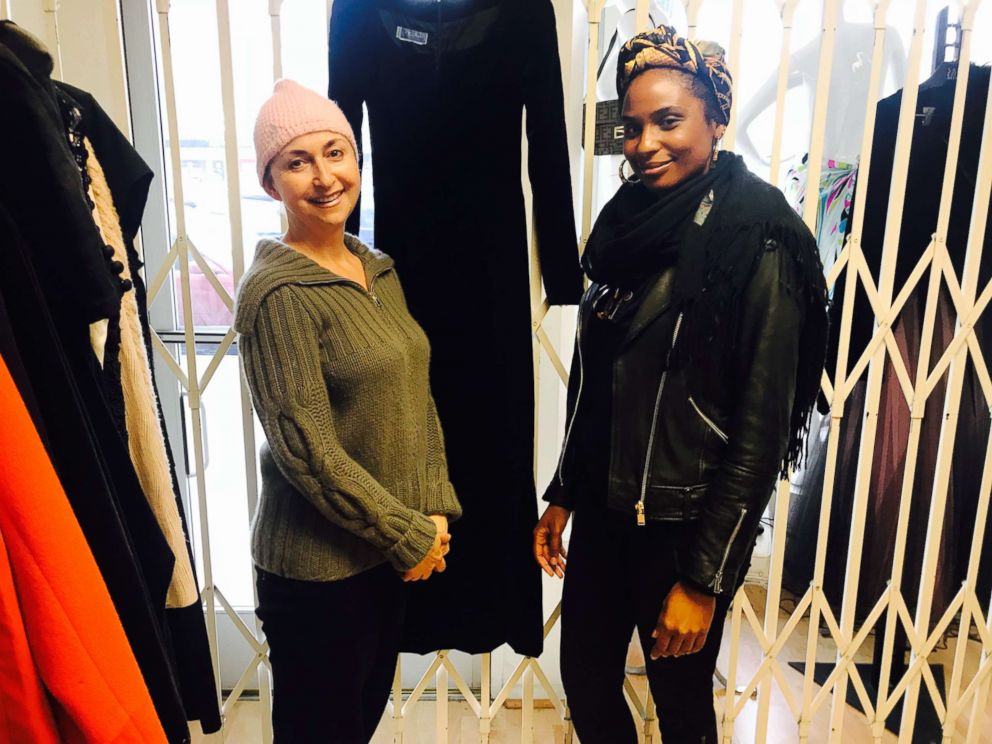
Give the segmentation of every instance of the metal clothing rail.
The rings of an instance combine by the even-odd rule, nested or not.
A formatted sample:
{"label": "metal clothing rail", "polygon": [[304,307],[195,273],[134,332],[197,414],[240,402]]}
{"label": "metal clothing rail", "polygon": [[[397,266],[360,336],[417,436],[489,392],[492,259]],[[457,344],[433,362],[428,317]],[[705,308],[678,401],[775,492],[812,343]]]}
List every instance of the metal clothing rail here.
{"label": "metal clothing rail", "polygon": [[[907,79],[900,110],[881,268],[873,277],[861,247],[875,112],[883,82],[883,49],[894,2],[864,0],[873,17],[873,46],[854,220],[849,237],[827,280],[845,285],[837,368],[824,372],[823,391],[832,406],[813,578],[791,613],[780,612],[789,488],[785,481],[777,489],[769,578],[763,606],[755,606],[746,591],[738,592],[731,609],[726,697],[721,702],[722,738],[726,744],[743,735],[761,743],[768,738],[773,696],[784,698],[801,743],[809,741],[817,715],[829,701],[829,742],[843,742],[849,685],[866,713],[873,741],[882,742],[885,721],[896,705],[903,704],[901,741],[910,741],[921,694],[931,697],[949,744],[962,720],[978,721],[992,685],[992,615],[983,614],[977,579],[992,491],[992,438],[984,464],[966,578],[943,617],[932,618],[935,579],[966,367],[974,368],[987,403],[992,406],[992,381],[974,329],[992,300],[992,284],[979,286],[979,272],[992,183],[992,145],[982,148],[964,270],[957,275],[946,246],[976,16],[983,0],[960,1],[961,53],[937,229],[905,285],[894,286],[918,89],[929,22],[927,0],[912,0],[913,30],[907,57]],[[477,696],[447,651],[440,651],[409,694],[404,693],[398,664],[391,703],[394,742],[404,742],[408,717],[429,690],[435,691],[435,742],[450,740],[449,690],[457,689],[478,721],[479,742],[488,743],[494,722],[519,683],[522,689],[521,743],[534,742],[536,687],[550,700],[571,741],[568,710],[538,659],[523,658],[495,690],[491,654],[481,656],[481,686]],[[890,583],[859,627],[855,618],[884,370],[890,366],[912,414]],[[170,23],[170,0],[156,0],[164,129],[168,136],[176,237],[149,284],[150,302],[163,289],[177,263],[183,318],[193,319],[189,269],[194,263],[229,309],[233,301],[187,231]],[[841,612],[836,616],[824,592],[828,540],[845,403],[861,379],[866,391]],[[923,582],[914,613],[902,592],[910,508],[926,403],[943,382],[944,411],[923,562]],[[253,655],[222,707],[227,714],[258,672],[263,707],[271,703],[267,648],[256,621],[254,629],[241,620],[213,578],[205,479],[195,478],[206,611],[215,672],[219,676],[217,617],[226,612]],[[237,282],[244,271],[230,9],[229,0],[215,0],[233,273]],[[818,185],[824,159],[831,76],[842,0],[823,0],[819,60],[808,153],[808,193],[802,217],[810,228],[816,228]],[[235,337],[228,329],[203,372],[198,367],[195,330],[188,321],[182,334],[187,352],[182,364],[157,335],[154,348],[189,398],[195,471],[203,473],[202,397]],[[779,12],[781,35],[770,172],[773,184],[780,179],[790,54],[799,0],[766,0]],[[535,370],[544,355],[563,384],[568,381],[556,329],[551,327],[532,238],[531,270]],[[914,375],[900,353],[892,328],[915,288],[926,287],[922,342]],[[596,168],[594,158],[595,106],[587,105],[580,171],[580,235],[583,248],[593,223]],[[582,0],[586,16],[586,62],[564,69],[566,77],[584,76],[586,101],[595,101],[600,35],[606,0]],[[883,636],[881,685],[873,699],[853,662],[876,628]],[[872,340],[858,359],[851,359],[850,340],[856,291],[866,294],[876,319]],[[256,509],[255,443],[250,402],[242,380],[240,396],[250,516]],[[953,339],[936,364],[930,364],[939,293],[949,293],[957,319]],[[744,0],[730,0],[730,37],[724,40],[738,91],[746,21]],[[955,623],[958,627],[947,691],[941,695],[929,662],[937,643]],[[275,79],[282,75],[282,0],[267,0]],[[645,742],[655,742],[656,715],[650,695],[641,700],[629,680],[625,689],[641,719]],[[895,629],[903,629],[911,646],[910,666],[900,679],[890,679]],[[807,669],[799,690],[788,678],[786,646],[801,642]],[[824,686],[815,684],[812,671],[823,650],[822,625],[837,665]],[[683,0],[690,36],[696,35],[704,11],[719,0]],[[744,642],[759,648],[757,668],[745,671],[740,664]],[[745,730],[740,715],[756,691],[756,711]],[[636,0],[638,28],[648,23],[648,0]],[[992,99],[990,95],[982,142],[992,143]],[[968,637],[977,633],[981,659],[968,661]],[[723,146],[731,149],[737,134],[736,118],[731,121]],[[551,612],[544,627],[546,637],[560,618],[560,605]],[[967,744],[978,743],[978,726],[970,726]],[[57,0],[47,0],[53,20],[57,24]],[[271,729],[265,722],[261,740],[271,743]],[[0,15],[9,14],[9,0],[0,0]],[[329,18],[332,0],[326,0],[323,22]]]}

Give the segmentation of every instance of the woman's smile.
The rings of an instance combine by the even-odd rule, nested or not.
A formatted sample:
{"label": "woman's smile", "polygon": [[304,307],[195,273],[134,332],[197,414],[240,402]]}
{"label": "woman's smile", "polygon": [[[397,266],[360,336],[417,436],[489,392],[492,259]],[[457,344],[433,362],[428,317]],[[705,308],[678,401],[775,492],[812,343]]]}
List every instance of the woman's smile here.
{"label": "woman's smile", "polygon": [[638,169],[642,175],[650,177],[657,176],[665,172],[675,161],[673,158],[659,162],[642,164]]}
{"label": "woman's smile", "polygon": [[339,204],[344,193],[344,189],[340,189],[327,195],[311,197],[307,199],[308,202],[320,209],[330,209],[335,207]]}

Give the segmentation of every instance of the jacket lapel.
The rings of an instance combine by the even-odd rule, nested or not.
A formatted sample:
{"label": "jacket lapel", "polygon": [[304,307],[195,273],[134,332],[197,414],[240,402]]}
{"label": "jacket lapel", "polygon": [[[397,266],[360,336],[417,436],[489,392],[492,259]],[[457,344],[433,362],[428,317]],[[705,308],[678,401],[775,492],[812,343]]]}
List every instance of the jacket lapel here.
{"label": "jacket lapel", "polygon": [[668,310],[671,304],[673,282],[675,270],[671,268],[662,273],[648,291],[637,310],[626,335],[620,347],[620,352],[626,348],[650,325]]}

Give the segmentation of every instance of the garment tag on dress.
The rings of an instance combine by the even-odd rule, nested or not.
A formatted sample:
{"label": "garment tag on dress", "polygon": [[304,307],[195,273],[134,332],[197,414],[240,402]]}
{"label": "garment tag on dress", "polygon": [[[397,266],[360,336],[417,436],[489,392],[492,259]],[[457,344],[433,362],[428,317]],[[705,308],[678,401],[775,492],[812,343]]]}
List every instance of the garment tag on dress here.
{"label": "garment tag on dress", "polygon": [[429,34],[425,32],[398,26],[396,30],[396,38],[402,41],[408,42],[423,46],[428,43]]}

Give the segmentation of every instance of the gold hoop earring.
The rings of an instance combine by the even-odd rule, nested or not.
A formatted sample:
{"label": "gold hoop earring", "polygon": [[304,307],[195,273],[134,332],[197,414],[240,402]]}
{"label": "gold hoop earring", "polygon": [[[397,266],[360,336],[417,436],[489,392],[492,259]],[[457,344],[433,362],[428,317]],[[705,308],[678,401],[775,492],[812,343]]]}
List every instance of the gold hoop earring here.
{"label": "gold hoop earring", "polygon": [[623,159],[620,164],[619,171],[619,179],[625,184],[638,184],[642,179],[637,175],[632,166],[631,167],[631,176],[627,176],[624,171],[624,166],[628,164],[629,160]]}
{"label": "gold hoop earring", "polygon": [[719,140],[715,140],[713,146],[712,153],[712,157],[711,161],[712,165],[716,164],[718,160],[720,150],[719,147]]}

